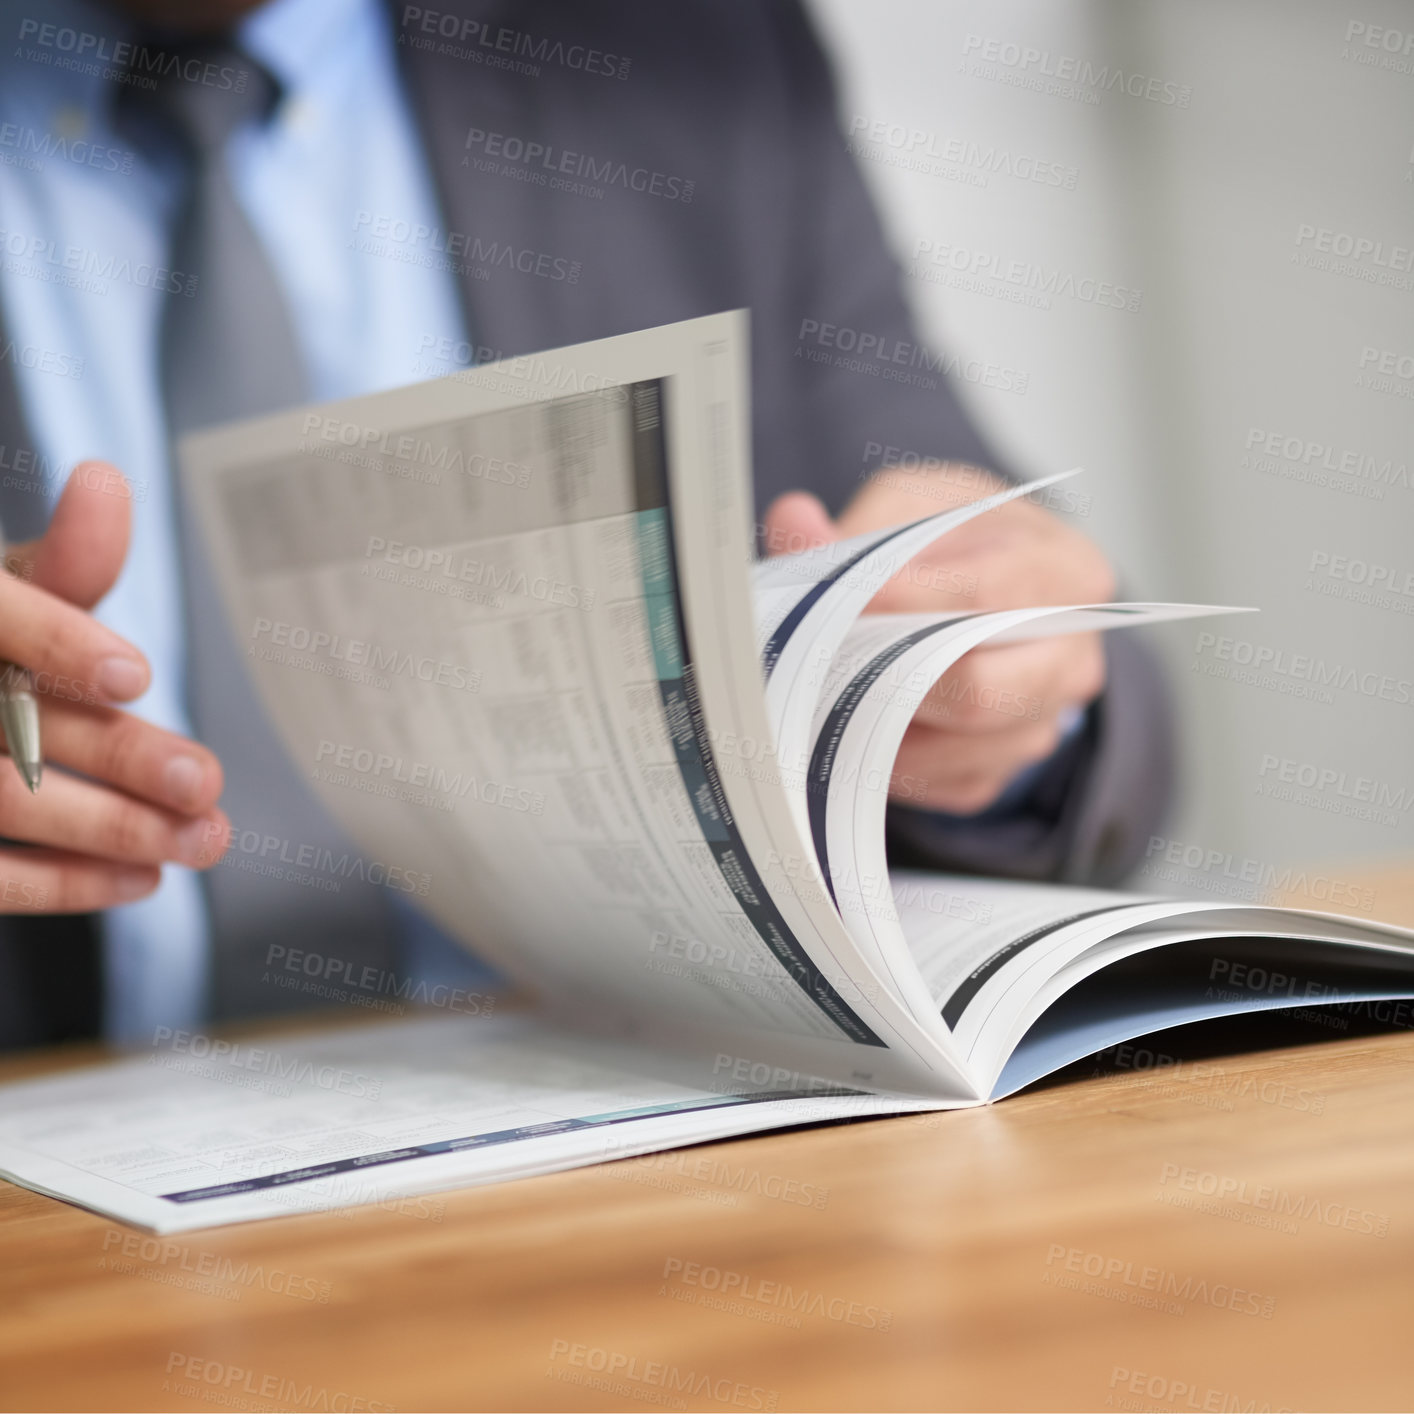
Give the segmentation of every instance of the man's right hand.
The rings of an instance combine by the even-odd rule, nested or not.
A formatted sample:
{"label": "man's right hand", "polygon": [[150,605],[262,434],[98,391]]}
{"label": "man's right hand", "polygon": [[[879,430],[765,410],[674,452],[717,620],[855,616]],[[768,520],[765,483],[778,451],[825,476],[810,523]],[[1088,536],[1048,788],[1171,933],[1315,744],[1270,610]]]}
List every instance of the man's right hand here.
{"label": "man's right hand", "polygon": [[32,796],[11,761],[0,759],[0,913],[73,912],[100,909],[138,899],[156,889],[164,861],[203,869],[218,861],[229,841],[229,822],[216,806],[223,784],[221,764],[207,748],[143,721],[113,705],[139,697],[150,684],[150,668],[139,650],[98,622],[88,611],[111,589],[125,558],[129,542],[131,494],[120,474],[107,464],[90,462],[75,468],[42,539],[9,547],[0,581],[0,657],[33,671],[46,769],[39,790]]}

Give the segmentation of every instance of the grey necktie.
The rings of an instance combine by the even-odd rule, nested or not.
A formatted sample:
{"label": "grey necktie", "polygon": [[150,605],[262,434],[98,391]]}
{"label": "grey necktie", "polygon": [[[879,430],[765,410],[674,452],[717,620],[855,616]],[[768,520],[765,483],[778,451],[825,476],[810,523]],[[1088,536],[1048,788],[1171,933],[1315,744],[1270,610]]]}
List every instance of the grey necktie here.
{"label": "grey necktie", "polygon": [[[269,964],[271,946],[294,946],[317,958],[324,979],[357,976],[362,966],[387,967],[392,929],[385,898],[345,866],[357,852],[303,782],[304,771],[289,759],[247,677],[238,643],[226,622],[207,565],[177,496],[183,548],[188,698],[195,731],[223,761],[227,780],[222,802],[239,836],[223,862],[204,876],[213,933],[213,1013],[219,1016],[311,1006],[333,989],[306,991],[308,975]],[[205,40],[165,48],[183,61],[165,66],[155,89],[126,85],[119,99],[120,117],[135,140],[164,145],[182,159],[186,192],[173,234],[169,268],[196,277],[194,295],[168,294],[162,325],[162,373],[168,423],[174,438],[193,429],[289,407],[305,399],[306,380],[292,322],[275,272],[231,185],[225,154],[227,139],[241,124],[267,121],[280,99],[274,79],[251,58],[225,42]],[[186,77],[231,74],[230,82]]]}

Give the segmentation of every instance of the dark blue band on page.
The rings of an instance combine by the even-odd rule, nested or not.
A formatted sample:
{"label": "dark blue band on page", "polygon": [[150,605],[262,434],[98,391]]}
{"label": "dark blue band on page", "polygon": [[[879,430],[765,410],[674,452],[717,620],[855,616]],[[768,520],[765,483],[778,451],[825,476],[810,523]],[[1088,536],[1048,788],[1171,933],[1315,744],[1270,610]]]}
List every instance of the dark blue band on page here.
{"label": "dark blue band on page", "polygon": [[914,523],[907,523],[856,554],[825,578],[817,582],[788,613],[772,634],[762,652],[763,667],[768,679],[774,670],[784,646],[806,616],[832,585],[866,556],[911,528]]}
{"label": "dark blue band on page", "polygon": [[898,640],[867,663],[839,695],[827,715],[815,744],[806,778],[808,813],[817,859],[832,900],[837,901],[829,864],[827,828],[830,785],[840,743],[850,720],[870,689],[890,666],[912,647],[948,626],[954,620],[946,620],[925,626]]}
{"label": "dark blue band on page", "polygon": [[1040,926],[1012,940],[978,966],[954,991],[943,1006],[941,1013],[944,1021],[950,1028],[955,1027],[968,1005],[986,983],[1006,962],[1031,945],[1074,923],[1110,912],[1117,912],[1134,905],[1108,905],[1071,915]]}
{"label": "dark blue band on page", "polygon": [[725,1095],[710,1099],[678,1101],[581,1117],[573,1117],[415,1145],[319,1163],[227,1183],[157,1195],[167,1201],[180,1204],[224,1198],[418,1159],[501,1145],[573,1131],[594,1129],[679,1113],[694,1113],[744,1104],[793,1099],[848,1096],[863,1093],[843,1087],[832,1087],[805,1092],[783,1091]]}
{"label": "dark blue band on page", "polygon": [[647,380],[631,386],[637,517],[643,600],[666,728],[686,794],[721,879],[761,940],[791,978],[847,1039],[886,1049],[886,1044],[846,1001],[814,963],[784,919],[750,855],[727,801],[700,701],[692,652],[682,605],[674,546],[674,515],[667,472],[665,386],[662,380]]}

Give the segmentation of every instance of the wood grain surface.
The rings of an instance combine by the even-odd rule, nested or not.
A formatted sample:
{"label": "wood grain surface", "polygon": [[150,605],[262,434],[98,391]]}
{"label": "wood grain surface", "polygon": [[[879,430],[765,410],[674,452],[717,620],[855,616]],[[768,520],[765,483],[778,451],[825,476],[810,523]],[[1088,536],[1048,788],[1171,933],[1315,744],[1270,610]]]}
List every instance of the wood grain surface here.
{"label": "wood grain surface", "polygon": [[[1233,1034],[1199,1029],[1110,1053],[1106,1075],[1087,1062],[1058,1082],[985,1109],[772,1134],[479,1190],[160,1239],[0,1183],[0,1406],[6,1409],[577,1410],[1407,1409],[1414,1405],[1414,1037],[1403,1027],[1377,1034],[1299,1017],[1246,1030],[1248,1041],[1303,1041],[1255,1053],[1215,1056]],[[84,1061],[78,1051],[6,1061],[0,1079]]]}

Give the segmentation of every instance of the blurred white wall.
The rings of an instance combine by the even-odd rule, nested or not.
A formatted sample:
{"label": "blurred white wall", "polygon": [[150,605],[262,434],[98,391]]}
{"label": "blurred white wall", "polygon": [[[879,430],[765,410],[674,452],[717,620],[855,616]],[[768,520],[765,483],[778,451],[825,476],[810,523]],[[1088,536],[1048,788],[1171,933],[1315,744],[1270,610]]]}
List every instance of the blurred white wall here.
{"label": "blurred white wall", "polygon": [[[1183,798],[1166,836],[1206,864],[1179,871],[1186,886],[1240,898],[1244,874],[1279,883],[1286,868],[1324,870],[1304,891],[1318,900],[1358,867],[1414,854],[1414,6],[1402,0],[882,0],[815,0],[815,14],[840,71],[842,117],[882,208],[924,330],[933,341],[1027,371],[1025,395],[963,386],[978,421],[1017,468],[1036,473],[1081,464],[1092,504],[1077,524],[1102,542],[1121,571],[1127,596],[1255,605],[1261,614],[1147,631],[1166,656],[1184,730]],[[1174,888],[1178,880],[1157,856],[1135,883]]]}

